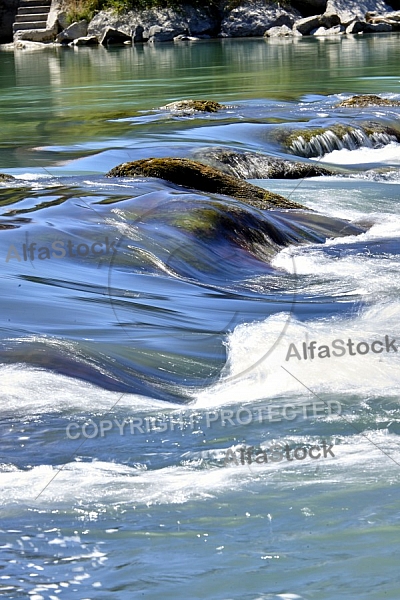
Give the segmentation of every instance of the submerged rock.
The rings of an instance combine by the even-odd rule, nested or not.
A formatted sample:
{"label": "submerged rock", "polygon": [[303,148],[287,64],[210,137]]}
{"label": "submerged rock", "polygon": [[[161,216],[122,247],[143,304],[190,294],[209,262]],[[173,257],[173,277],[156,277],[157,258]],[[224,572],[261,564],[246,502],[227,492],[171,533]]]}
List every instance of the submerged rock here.
{"label": "submerged rock", "polygon": [[219,147],[196,151],[194,155],[196,160],[209,166],[216,168],[229,175],[243,179],[291,179],[330,175],[335,171],[322,167],[318,164],[305,163],[281,159],[252,152],[238,152]]}
{"label": "submerged rock", "polygon": [[340,107],[351,107],[360,108],[372,106],[400,106],[400,101],[386,99],[376,95],[357,95],[342,101],[335,106]]}
{"label": "submerged rock", "polygon": [[16,179],[12,176],[7,174],[1,173],[0,174],[0,182],[7,182],[15,180]]}
{"label": "submerged rock", "polygon": [[124,163],[111,170],[106,176],[111,177],[133,177],[137,176],[156,177],[192,189],[215,194],[221,194],[235,198],[259,209],[280,208],[286,209],[301,208],[307,208],[297,203],[289,200],[280,195],[273,193],[224,173],[219,170],[188,159],[172,158],[150,158],[132,162]]}
{"label": "submerged rock", "polygon": [[169,110],[175,112],[184,112],[188,113],[199,112],[205,112],[214,113],[225,107],[224,106],[215,101],[209,100],[196,100],[190,99],[188,100],[178,101],[170,103],[164,106],[160,107],[163,110]]}

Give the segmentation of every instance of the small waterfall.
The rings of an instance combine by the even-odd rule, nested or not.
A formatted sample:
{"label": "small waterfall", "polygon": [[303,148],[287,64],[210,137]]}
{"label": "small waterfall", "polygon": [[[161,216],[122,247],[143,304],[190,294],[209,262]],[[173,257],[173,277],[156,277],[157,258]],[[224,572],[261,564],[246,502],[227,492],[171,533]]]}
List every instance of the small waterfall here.
{"label": "small waterfall", "polygon": [[313,134],[311,129],[306,135],[302,134],[291,140],[289,150],[294,154],[308,158],[316,157],[320,157],[335,150],[347,149],[350,150],[355,150],[362,147],[373,148],[378,148],[386,145],[394,141],[398,141],[398,137],[394,134],[391,134],[384,131],[376,131],[369,134],[361,128],[344,129],[343,127],[338,127],[336,132],[334,128]]}

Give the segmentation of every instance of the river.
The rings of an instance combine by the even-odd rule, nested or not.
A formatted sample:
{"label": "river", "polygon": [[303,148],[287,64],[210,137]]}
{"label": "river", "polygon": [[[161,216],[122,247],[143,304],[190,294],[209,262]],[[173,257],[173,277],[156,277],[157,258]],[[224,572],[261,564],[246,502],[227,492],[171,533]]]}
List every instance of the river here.
{"label": "river", "polygon": [[[50,48],[33,52],[0,52],[0,171],[16,178],[0,182],[1,311],[0,316],[1,545],[0,596],[10,599],[51,600],[149,599],[280,600],[399,600],[398,525],[400,517],[399,370],[400,323],[399,278],[400,228],[400,109],[396,107],[341,108],[336,105],[353,94],[376,94],[399,101],[399,34],[298,40],[230,39],[111,48]],[[251,182],[287,197],[314,211],[263,211],[224,196],[187,189],[156,178],[106,178],[105,173],[122,162],[165,156],[200,159],[222,150],[248,156],[253,169],[246,174]],[[332,175],[300,179],[266,179],[256,160],[265,154],[283,159],[317,160],[334,171]],[[180,114],[159,108],[167,103],[189,97],[214,99],[225,106],[217,113]],[[315,137],[310,141],[303,131],[315,128]]]}

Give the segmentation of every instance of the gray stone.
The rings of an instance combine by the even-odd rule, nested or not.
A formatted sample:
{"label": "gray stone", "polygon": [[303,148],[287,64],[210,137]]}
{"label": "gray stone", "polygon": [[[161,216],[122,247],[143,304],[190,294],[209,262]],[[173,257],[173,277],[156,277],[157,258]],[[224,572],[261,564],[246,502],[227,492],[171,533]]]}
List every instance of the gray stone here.
{"label": "gray stone", "polygon": [[115,29],[131,37],[134,43],[149,42],[171,41],[179,35],[199,36],[204,35],[216,35],[219,29],[219,20],[211,9],[184,5],[181,10],[175,10],[168,8],[164,8],[140,11],[134,10],[120,15],[110,10],[99,12],[90,23],[88,29],[88,35],[96,35],[100,40],[107,28]]}
{"label": "gray stone", "polygon": [[355,20],[347,26],[346,30],[346,34],[358,34],[364,32],[367,25],[367,23],[362,21],[356,20]]}
{"label": "gray stone", "polygon": [[56,43],[68,43],[80,37],[84,37],[87,33],[88,23],[86,20],[81,20],[81,21],[73,23],[56,36]]}
{"label": "gray stone", "polygon": [[72,46],[81,46],[98,45],[99,42],[97,37],[95,36],[83,36],[85,37],[78,38],[73,41],[68,45]]}
{"label": "gray stone", "polygon": [[373,11],[379,14],[386,13],[390,7],[382,0],[327,0],[327,5],[326,14],[334,14],[339,16],[341,23],[345,25],[351,23],[354,19],[363,20],[367,12]]}
{"label": "gray stone", "polygon": [[310,35],[314,31],[320,28],[330,29],[335,26],[340,24],[340,20],[337,15],[322,15],[317,15],[310,17],[305,18],[295,22],[293,29],[297,31],[303,35]]}
{"label": "gray stone", "polygon": [[324,27],[320,27],[317,29],[311,32],[311,36],[312,35],[319,37],[322,37],[336,35],[344,33],[345,30],[343,26],[339,25],[336,26],[328,29]]}
{"label": "gray stone", "polygon": [[198,41],[202,38],[187,35],[183,34],[176,36],[173,41],[175,42],[188,41]]}
{"label": "gray stone", "polygon": [[266,31],[272,27],[285,25],[292,28],[294,21],[302,15],[294,9],[287,10],[276,5],[266,6],[264,2],[257,0],[253,2],[248,2],[230,11],[223,19],[221,25],[221,36],[237,37],[263,36]]}
{"label": "gray stone", "polygon": [[264,35],[266,37],[293,37],[294,35],[294,31],[285,25],[281,26],[273,27],[267,30]]}
{"label": "gray stone", "polygon": [[149,38],[149,43],[162,42],[171,41],[180,34],[185,33],[185,29],[183,32],[181,28],[169,28],[158,26],[151,26],[148,32]]}
{"label": "gray stone", "polygon": [[365,31],[367,33],[389,32],[390,32],[394,29],[393,28],[391,24],[383,23],[378,23],[374,24],[370,23],[367,23]]}
{"label": "gray stone", "polygon": [[21,41],[29,41],[43,43],[49,43],[55,40],[56,33],[55,29],[29,29],[25,30],[21,30],[17,31],[14,35],[14,43]]}
{"label": "gray stone", "polygon": [[26,40],[15,40],[14,43],[7,44],[6,46],[1,46],[2,50],[6,49],[15,50],[29,51],[42,50],[45,48],[49,48],[53,47],[47,43],[38,42],[34,42]]}
{"label": "gray stone", "polygon": [[375,25],[378,24],[382,24],[391,25],[395,31],[400,29],[400,11],[392,11],[394,12],[387,13],[380,15],[375,14],[377,13],[367,13],[366,18],[367,23]]}
{"label": "gray stone", "polygon": [[109,27],[104,33],[100,41],[101,45],[123,44],[126,42],[132,42],[132,37],[119,30]]}

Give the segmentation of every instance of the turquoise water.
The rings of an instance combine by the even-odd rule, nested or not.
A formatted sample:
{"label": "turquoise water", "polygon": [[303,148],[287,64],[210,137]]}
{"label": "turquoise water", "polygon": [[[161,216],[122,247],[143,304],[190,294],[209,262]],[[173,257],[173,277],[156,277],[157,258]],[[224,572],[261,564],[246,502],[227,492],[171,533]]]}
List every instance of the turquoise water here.
{"label": "turquoise water", "polygon": [[[0,594],[6,598],[56,599],[209,598],[221,600],[398,599],[397,530],[399,519],[399,319],[400,145],[395,138],[317,149],[314,157],[329,167],[341,166],[340,174],[301,180],[251,179],[315,211],[262,211],[226,197],[194,191],[155,178],[108,179],[103,175],[121,162],[154,156],[202,158],[214,147],[294,159],[283,139],[305,128],[385,126],[399,132],[399,108],[342,109],[336,106],[341,99],[360,92],[400,99],[398,34],[319,40],[226,40],[148,47],[52,49],[31,53],[0,52],[0,170],[17,178],[0,184],[0,256],[2,260],[2,309],[0,314],[1,546]],[[191,97],[215,99],[227,106],[218,114],[181,115],[160,109],[166,102]]]}

